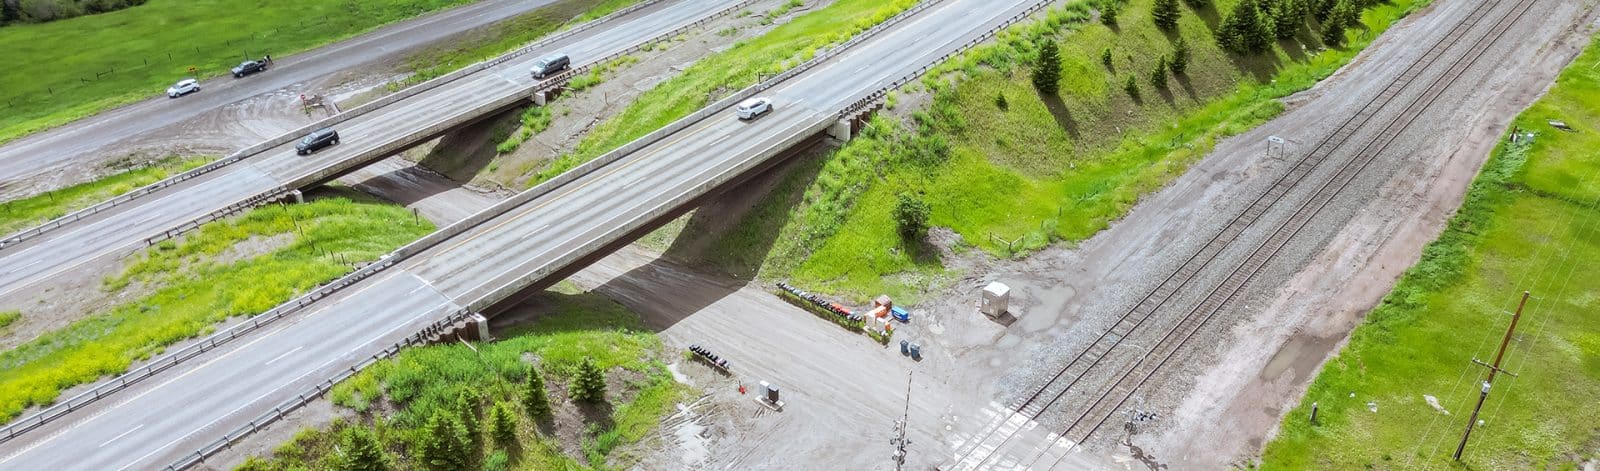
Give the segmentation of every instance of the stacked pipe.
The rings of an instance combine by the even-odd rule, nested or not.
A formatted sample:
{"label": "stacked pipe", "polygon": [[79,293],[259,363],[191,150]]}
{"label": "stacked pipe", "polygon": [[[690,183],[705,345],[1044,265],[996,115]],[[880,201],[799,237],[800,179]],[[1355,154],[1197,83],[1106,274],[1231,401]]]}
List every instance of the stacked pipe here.
{"label": "stacked pipe", "polygon": [[689,346],[689,350],[714,365],[723,369],[728,369],[730,365],[726,359],[722,359],[707,349],[698,345],[693,344]]}
{"label": "stacked pipe", "polygon": [[864,318],[860,315],[853,314],[851,310],[837,303],[829,301],[819,296],[810,293],[783,282],[779,282],[778,286],[782,289],[823,309],[833,313],[852,322],[863,322]]}

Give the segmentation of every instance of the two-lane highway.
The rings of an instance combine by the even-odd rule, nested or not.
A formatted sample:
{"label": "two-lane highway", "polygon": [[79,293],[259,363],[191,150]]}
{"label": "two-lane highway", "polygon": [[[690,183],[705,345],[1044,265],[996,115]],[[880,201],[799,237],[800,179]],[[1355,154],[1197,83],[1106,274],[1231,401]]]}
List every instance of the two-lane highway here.
{"label": "two-lane highway", "polygon": [[[947,0],[803,74],[768,91],[778,108],[755,121],[738,121],[728,109],[476,226],[308,308],[310,313],[288,325],[261,334],[249,343],[101,409],[95,416],[71,418],[66,425],[6,443],[17,450],[0,456],[0,469],[108,469],[156,467],[187,453],[228,430],[222,424],[239,424],[285,400],[460,306],[474,308],[489,305],[584,258],[668,212],[764,164],[835,122],[837,111],[895,79],[916,71],[1034,4],[1039,0]],[[86,459],[83,444],[116,444],[115,452],[90,450]]]}
{"label": "two-lane highway", "polygon": [[533,61],[557,51],[570,55],[577,67],[638,46],[665,33],[707,18],[737,4],[739,0],[685,0],[665,2],[618,18],[502,64],[341,123],[336,127],[341,136],[341,143],[310,156],[297,156],[293,141],[195,179],[177,184],[0,251],[0,296],[26,288],[104,256],[123,254],[142,246],[145,239],[280,186],[293,188],[315,182],[318,177],[357,167],[388,156],[449,129],[528,99],[527,92],[538,83],[528,72]]}

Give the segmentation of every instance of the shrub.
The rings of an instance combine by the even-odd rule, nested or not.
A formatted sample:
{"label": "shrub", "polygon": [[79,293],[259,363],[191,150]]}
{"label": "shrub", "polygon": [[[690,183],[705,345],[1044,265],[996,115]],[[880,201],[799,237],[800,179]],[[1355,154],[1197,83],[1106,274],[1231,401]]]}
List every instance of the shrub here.
{"label": "shrub", "polygon": [[1003,112],[1009,110],[1009,105],[1007,100],[1003,91],[998,92],[995,100],[996,107]]}
{"label": "shrub", "polygon": [[921,198],[909,193],[901,193],[893,211],[893,216],[896,222],[899,233],[905,240],[917,240],[926,234],[929,222],[930,210],[927,204]]}
{"label": "shrub", "polygon": [[1100,18],[1102,23],[1108,26],[1115,26],[1117,23],[1117,16],[1119,7],[1114,0],[1105,0],[1100,3],[1099,9],[1100,11]]}
{"label": "shrub", "polygon": [[575,401],[594,403],[603,402],[606,390],[606,386],[603,373],[595,364],[592,357],[586,357],[579,365],[573,381],[569,386],[569,394]]}
{"label": "shrub", "polygon": [[1155,0],[1151,12],[1153,22],[1159,29],[1170,31],[1176,28],[1181,14],[1177,0]]}
{"label": "shrub", "polygon": [[[1113,60],[1112,49],[1108,47],[1103,50],[1101,56],[1101,62],[1108,70],[1112,70],[1114,68],[1113,64]],[[1180,43],[1182,39],[1180,36]]]}
{"label": "shrub", "polygon": [[384,471],[392,468],[390,460],[371,431],[364,427],[355,426],[346,429],[342,450],[342,455],[336,459],[336,469],[343,471]]}
{"label": "shrub", "polygon": [[1057,93],[1059,85],[1061,69],[1061,61],[1058,47],[1054,39],[1046,37],[1041,40],[1038,60],[1033,71],[1032,80],[1034,86],[1042,93],[1046,95],[1053,95]]}

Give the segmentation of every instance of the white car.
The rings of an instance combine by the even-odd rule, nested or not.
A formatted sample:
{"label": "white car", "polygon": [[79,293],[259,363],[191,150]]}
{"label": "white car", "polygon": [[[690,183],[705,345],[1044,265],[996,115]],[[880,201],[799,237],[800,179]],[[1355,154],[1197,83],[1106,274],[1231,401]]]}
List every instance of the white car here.
{"label": "white car", "polygon": [[768,112],[772,111],[772,99],[767,97],[758,97],[746,100],[742,102],[737,106],[736,110],[738,118],[742,120],[752,120]]}
{"label": "white car", "polygon": [[178,82],[166,90],[167,95],[171,98],[175,98],[187,94],[200,91],[200,87],[196,79],[185,79]]}

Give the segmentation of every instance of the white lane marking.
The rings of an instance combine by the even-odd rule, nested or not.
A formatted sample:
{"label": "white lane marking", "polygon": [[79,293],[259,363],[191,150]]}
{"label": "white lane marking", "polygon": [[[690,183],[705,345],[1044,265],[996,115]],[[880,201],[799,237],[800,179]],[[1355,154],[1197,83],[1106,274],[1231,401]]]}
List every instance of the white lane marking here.
{"label": "white lane marking", "polygon": [[266,362],[263,366],[270,365],[281,359],[302,349],[305,346],[301,345],[303,346],[298,346],[293,349],[278,356]]}
{"label": "white lane marking", "polygon": [[103,443],[98,447],[102,448],[118,440],[144,427],[144,424],[141,424],[127,431],[122,433]]}

